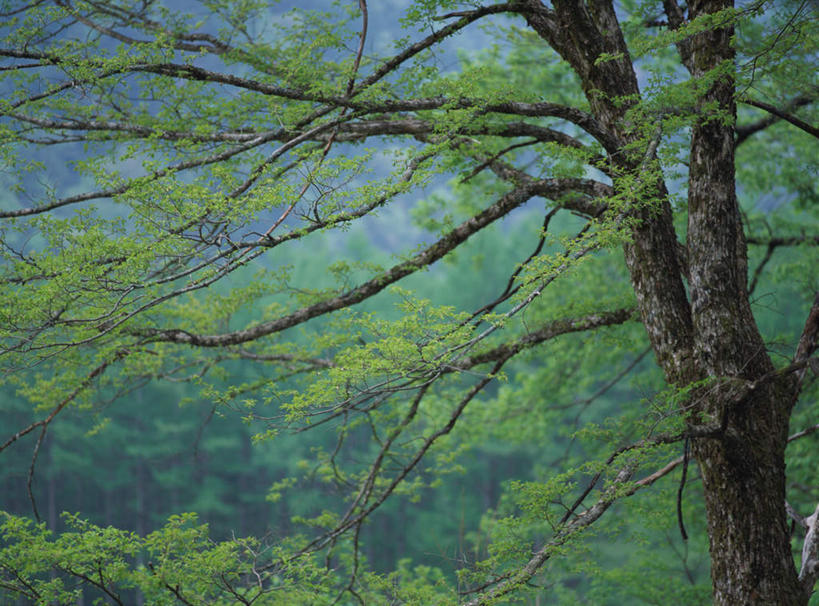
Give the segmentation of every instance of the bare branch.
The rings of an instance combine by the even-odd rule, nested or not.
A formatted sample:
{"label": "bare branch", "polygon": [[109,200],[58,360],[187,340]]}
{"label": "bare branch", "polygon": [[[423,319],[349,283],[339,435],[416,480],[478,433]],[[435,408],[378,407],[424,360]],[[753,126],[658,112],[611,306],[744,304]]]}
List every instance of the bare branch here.
{"label": "bare branch", "polygon": [[774,247],[787,246],[797,246],[803,244],[819,244],[819,236],[809,235],[804,234],[800,236],[778,237],[771,237],[767,238],[750,236],[746,240],[748,244]]}
{"label": "bare branch", "polygon": [[767,247],[764,256],[755,269],[751,280],[748,289],[749,294],[753,294],[755,291],[760,277],[765,267],[771,259],[776,247],[774,244],[769,243]]}
{"label": "bare branch", "polygon": [[[781,119],[779,115],[771,113],[767,116],[757,121],[748,124],[738,125],[735,129],[736,136],[735,145],[739,146],[751,136],[767,128]],[[803,96],[795,98],[791,101],[783,108],[783,112],[789,114],[795,109],[813,103],[817,99]]]}
{"label": "bare branch", "polygon": [[764,110],[773,115],[788,122],[814,137],[819,139],[819,128],[813,126],[791,114],[786,111],[781,110],[774,105],[746,98],[740,101],[741,102]]}
{"label": "bare branch", "polygon": [[30,464],[27,482],[27,491],[29,499],[35,519],[39,522],[41,520],[32,488],[36,463],[38,457],[39,451],[45,437],[47,431],[48,425],[44,424],[41,431],[34,448]]}
{"label": "bare branch", "polygon": [[812,434],[819,431],[819,424],[816,424],[789,436],[787,442],[789,443],[793,441]]}

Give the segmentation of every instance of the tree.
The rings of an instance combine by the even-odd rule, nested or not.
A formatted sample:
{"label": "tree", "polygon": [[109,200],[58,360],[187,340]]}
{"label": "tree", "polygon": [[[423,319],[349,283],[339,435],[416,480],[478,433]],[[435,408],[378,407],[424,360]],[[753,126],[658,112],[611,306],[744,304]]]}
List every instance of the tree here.
{"label": "tree", "polygon": [[[334,450],[317,454],[317,473],[349,494],[337,510],[310,520],[315,536],[278,544],[262,567],[259,543],[234,541],[211,548],[181,519],[145,539],[73,519],[73,527],[119,564],[142,550],[177,554],[196,575],[185,577],[160,563],[127,571],[56,547],[51,561],[44,528],[7,516],[3,587],[38,600],[70,590],[48,577],[37,577],[14,546],[37,545],[44,566],[94,586],[116,602],[122,587],[190,604],[268,599],[307,603],[328,587],[358,601],[457,599],[437,593],[438,579],[384,580],[367,572],[359,556],[361,527],[394,493],[418,489],[432,455],[443,465],[476,402],[497,399],[497,386],[526,364],[546,364],[537,353],[565,335],[603,333],[648,343],[665,384],[648,403],[631,402],[583,464],[545,483],[518,485],[522,524],[536,524],[536,548],[511,518],[508,545],[500,541],[468,579],[463,603],[485,604],[520,591],[613,506],[689,462],[689,449],[702,477],[714,603],[807,604],[819,573],[818,508],[807,518],[786,503],[786,446],[819,426],[788,428],[801,400],[810,399],[819,325],[819,286],[815,270],[817,222],[815,98],[816,21],[809,3],[754,2],[738,8],[724,0],[637,2],[517,0],[493,3],[416,1],[403,18],[412,35],[381,54],[367,52],[368,8],[364,0],[330,14],[305,11],[276,14],[263,1],[206,1],[182,15],[159,2],[63,2],[4,3],[3,161],[10,170],[2,217],[3,260],[2,357],[7,379],[36,409],[38,417],[3,440],[2,449],[35,434],[34,461],[47,430],[70,408],[120,396],[144,379],[185,378],[202,382],[210,398],[275,431],[334,424],[339,439]],[[476,311],[433,303],[407,290],[414,278],[535,198],[548,201],[539,244]],[[311,243],[440,184],[452,177],[450,193],[419,205],[419,218],[436,238],[384,266],[322,259],[334,281],[302,285],[281,260],[289,247],[308,255]],[[768,284],[804,318],[784,358],[775,358],[751,296],[781,246],[803,272],[797,284]],[[463,57],[459,72],[440,69],[459,33],[490,23],[497,46]],[[264,367],[258,378],[223,387],[207,381],[208,372],[230,375],[240,364]],[[588,373],[600,372],[601,352],[566,353]],[[551,235],[550,224],[574,214],[575,235]],[[748,243],[766,251],[753,269],[750,288]],[[760,212],[755,195],[775,191],[778,201]],[[327,569],[306,564],[315,553],[329,550]],[[788,527],[788,516],[806,530],[803,540]],[[591,378],[613,386],[624,374]],[[588,293],[576,284],[597,279]]]}

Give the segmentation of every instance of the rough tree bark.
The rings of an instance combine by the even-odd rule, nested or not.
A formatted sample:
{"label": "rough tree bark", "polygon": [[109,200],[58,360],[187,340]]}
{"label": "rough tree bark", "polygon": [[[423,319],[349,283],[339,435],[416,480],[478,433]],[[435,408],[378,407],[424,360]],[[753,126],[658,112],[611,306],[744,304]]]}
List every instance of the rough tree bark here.
{"label": "rough tree bark", "polygon": [[[710,379],[717,382],[696,392],[689,405],[689,425],[719,423],[718,436],[693,439],[693,451],[702,471],[708,520],[715,604],[806,604],[811,592],[799,583],[792,555],[785,511],[785,453],[789,416],[796,385],[791,375],[765,380],[775,371],[752,314],[748,297],[746,247],[736,198],[734,156],[735,116],[732,26],[698,34],[677,47],[693,78],[709,78],[722,69],[698,104],[719,109],[703,113],[692,132],[688,201],[687,269],[691,304],[687,298],[667,193],[661,182],[654,197],[662,201],[660,208],[636,208],[635,215],[641,220],[624,252],[641,314],[659,364],[670,382],[682,388],[695,380]],[[528,23],[568,61],[580,78],[594,114],[621,149],[635,141],[622,119],[639,95],[638,84],[612,3],[602,0],[588,2],[556,1],[551,11],[536,0],[529,3]],[[733,7],[729,0],[707,0],[690,4],[689,19]],[[609,156],[617,171],[639,171],[642,161],[619,152]],[[681,14],[671,1],[665,4],[670,17]],[[760,382],[753,391],[741,387],[749,382]],[[615,59],[599,61],[601,53],[607,53]]]}
{"label": "rough tree bark", "polygon": [[[707,510],[715,604],[805,604],[808,596],[799,586],[791,550],[785,510],[785,451],[793,381],[788,377],[766,383],[737,402],[729,389],[712,389],[713,397],[704,397],[701,409],[723,427],[720,437],[695,440],[692,448],[702,471]],[[699,78],[722,65],[728,67],[708,89],[701,103],[716,103],[725,119],[701,117],[692,132],[689,180],[688,248],[696,359],[700,372],[709,377],[737,377],[756,382],[774,369],[752,315],[746,284],[746,252],[735,188],[734,135],[736,108],[734,98],[732,28],[728,27],[701,33],[692,39],[690,59],[692,77]],[[692,18],[733,6],[731,2],[714,0],[692,3],[690,9]]]}

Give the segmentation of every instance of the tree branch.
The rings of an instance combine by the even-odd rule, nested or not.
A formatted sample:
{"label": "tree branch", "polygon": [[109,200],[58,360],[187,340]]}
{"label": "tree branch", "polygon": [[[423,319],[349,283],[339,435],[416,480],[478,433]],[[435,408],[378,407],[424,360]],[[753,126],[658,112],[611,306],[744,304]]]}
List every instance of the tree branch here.
{"label": "tree branch", "polygon": [[750,236],[746,239],[747,244],[755,245],[776,247],[785,246],[797,246],[801,244],[819,244],[819,236],[816,236],[804,234],[800,236],[780,237],[773,237],[765,238]]}
{"label": "tree branch", "polygon": [[[672,31],[677,30],[685,24],[685,14],[683,9],[676,0],[663,0],[664,11],[667,17],[669,26]],[[682,62],[691,73],[694,69],[691,56],[691,38],[686,38],[675,43]]]}
{"label": "tree branch", "polygon": [[740,99],[741,102],[766,111],[777,118],[782,119],[788,122],[814,137],[819,139],[819,128],[815,127],[787,112],[779,109],[773,105],[759,101],[756,101],[748,98]]}
{"label": "tree branch", "polygon": [[617,474],[595,503],[576,517],[557,532],[554,537],[538,550],[528,562],[516,572],[484,593],[469,601],[462,604],[462,606],[484,606],[495,603],[501,597],[517,589],[532,579],[549,559],[556,548],[564,544],[579,532],[596,522],[621,495],[621,487],[631,479],[634,469],[632,465],[625,465]]}
{"label": "tree branch", "polygon": [[[767,128],[781,119],[779,115],[771,113],[768,116],[752,123],[736,126],[735,131],[736,137],[735,142],[735,146],[739,146],[751,136]],[[789,113],[798,108],[812,103],[817,99],[801,96],[790,101],[782,111],[786,113]]]}
{"label": "tree branch", "polygon": [[605,326],[618,325],[635,318],[636,307],[627,307],[607,312],[600,312],[581,317],[554,321],[510,343],[503,344],[483,352],[462,359],[454,366],[454,370],[468,369],[481,364],[513,356],[523,351],[560,335],[589,330]]}
{"label": "tree branch", "polygon": [[247,329],[216,335],[197,335],[181,329],[154,329],[134,331],[136,335],[147,337],[152,341],[162,341],[179,343],[202,347],[215,347],[245,343],[293,327],[315,317],[357,304],[371,297],[397,281],[440,259],[474,234],[527,201],[535,195],[556,197],[584,186],[585,180],[567,179],[548,179],[515,188],[479,214],[469,219],[448,233],[437,242],[409,260],[394,266],[384,273],[344,293],[303,308],[278,319],[262,323]]}
{"label": "tree branch", "polygon": [[[334,529],[315,539],[301,550],[300,554],[321,549],[346,531],[362,521],[376,509],[381,506],[403,480],[418,464],[422,460],[426,453],[438,439],[450,433],[454,427],[467,406],[500,371],[508,358],[500,358],[493,367],[491,371],[469,390],[465,396],[461,399],[450,416],[446,424],[427,437],[420,448],[416,451],[410,460],[392,480],[375,501],[354,516],[348,515]],[[412,410],[406,419],[411,419],[414,414]]]}
{"label": "tree branch", "polygon": [[52,410],[45,418],[31,424],[27,427],[8,438],[0,447],[0,453],[12,444],[38,427],[46,428],[58,413],[62,410],[90,385],[94,379],[101,375],[110,365],[120,360],[130,354],[131,350],[120,350],[110,359],[99,365],[88,374],[77,387],[56,406]]}

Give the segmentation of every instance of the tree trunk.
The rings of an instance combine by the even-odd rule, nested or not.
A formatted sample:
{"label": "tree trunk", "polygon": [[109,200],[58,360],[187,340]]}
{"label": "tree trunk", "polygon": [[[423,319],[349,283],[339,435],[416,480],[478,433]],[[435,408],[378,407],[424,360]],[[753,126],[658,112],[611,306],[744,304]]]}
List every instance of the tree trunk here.
{"label": "tree trunk", "polygon": [[[659,202],[659,211],[636,204],[632,214],[640,220],[624,253],[644,324],[659,364],[670,382],[681,387],[709,377],[717,381],[698,391],[687,411],[692,426],[719,423],[723,431],[716,437],[693,439],[693,452],[702,470],[708,520],[715,604],[806,604],[809,596],[800,586],[792,556],[785,512],[785,448],[794,386],[790,377],[762,383],[747,396],[748,382],[758,380],[774,370],[752,314],[747,291],[747,257],[736,193],[734,155],[735,90],[731,26],[698,34],[678,47],[694,82],[714,81],[698,102],[702,113],[692,131],[688,202],[689,210],[687,262],[690,304],[684,286],[675,230],[664,184],[660,178],[654,196]],[[635,140],[622,119],[639,96],[638,84],[612,4],[606,0],[591,0],[585,3],[555,0],[551,11],[531,0],[526,21],[568,61],[581,79],[593,113],[618,148],[608,156],[616,170],[643,173],[647,162],[653,161],[650,145],[645,158],[630,157],[621,151]],[[696,0],[690,4],[689,19],[732,7],[726,0]],[[604,52],[611,58],[598,62]]]}
{"label": "tree trunk", "polygon": [[741,604],[774,604],[789,605],[806,604],[809,596],[801,589],[790,548],[790,539],[784,507],[785,497],[785,474],[784,453],[787,436],[787,417],[776,410],[790,395],[790,382],[785,385],[771,385],[737,403],[731,396],[731,390],[715,390],[727,392],[723,397],[715,397],[707,404],[727,415],[725,433],[718,438],[697,439],[693,443],[693,453],[699,463],[703,480],[710,544],[712,585],[714,590],[714,603],[727,606]]}
{"label": "tree trunk", "polygon": [[[789,377],[763,385],[742,399],[724,384],[704,390],[695,409],[724,428],[718,437],[695,439],[692,449],[702,472],[709,532],[714,603],[724,605],[749,604],[806,604],[808,596],[800,587],[791,551],[785,508],[785,451],[793,383]],[[731,42],[732,26],[700,33],[691,40],[690,63],[693,78],[706,78],[719,69],[723,70],[700,101],[703,114],[693,129],[690,154],[688,244],[692,317],[694,326],[696,360],[702,372],[709,377],[735,377],[755,382],[774,370],[752,314],[746,285],[747,275],[746,251],[736,194],[734,146],[735,113],[734,52]],[[732,3],[722,0],[692,1],[690,18],[732,7]],[[705,114],[706,104],[719,109]]]}

